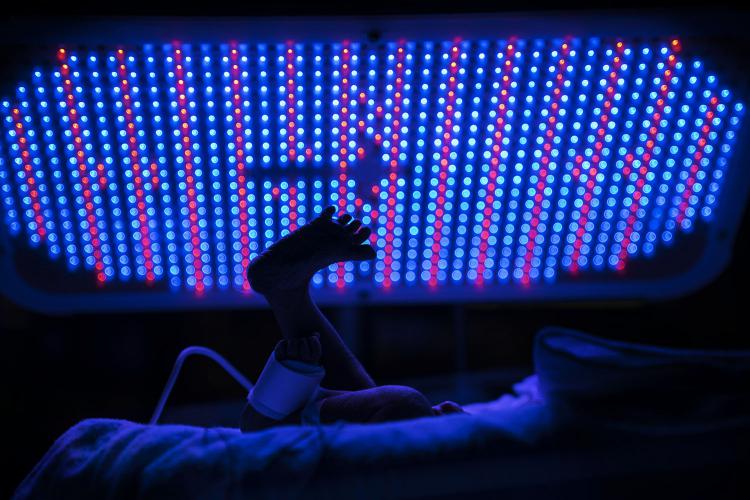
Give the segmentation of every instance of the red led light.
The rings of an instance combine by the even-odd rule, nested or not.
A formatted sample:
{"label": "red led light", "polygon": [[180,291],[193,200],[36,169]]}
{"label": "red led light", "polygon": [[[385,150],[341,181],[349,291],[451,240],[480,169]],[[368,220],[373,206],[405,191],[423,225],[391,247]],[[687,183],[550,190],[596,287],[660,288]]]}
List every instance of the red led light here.
{"label": "red led light", "polygon": [[295,160],[297,155],[294,130],[296,125],[296,99],[295,95],[296,89],[295,78],[296,74],[295,67],[295,55],[293,49],[289,48],[286,53],[287,113],[287,138],[288,154],[291,161]]}
{"label": "red led light", "polygon": [[[348,104],[350,88],[350,77],[351,73],[350,62],[351,57],[348,47],[343,47],[341,57],[340,55],[341,65],[339,73],[341,78],[339,103],[340,105],[339,115],[340,143],[339,179],[338,192],[338,212],[346,212],[346,203],[348,188],[347,184],[348,176],[347,170],[348,164],[348,128],[349,122],[348,111],[349,113]],[[337,276],[336,287],[343,288],[345,284],[344,278],[345,272],[344,263],[338,263],[336,272]]]}
{"label": "red led light", "polygon": [[506,48],[504,61],[501,71],[503,84],[500,91],[499,102],[493,137],[494,144],[492,148],[492,155],[490,161],[491,168],[484,201],[485,205],[482,212],[482,216],[477,273],[476,284],[481,286],[484,282],[484,273],[486,269],[487,250],[489,246],[487,241],[490,235],[489,230],[495,197],[496,184],[499,174],[500,155],[502,150],[503,128],[507,119],[509,89],[511,85],[511,76],[514,67],[512,61],[515,51],[511,43]]}
{"label": "red led light", "polygon": [[138,224],[138,229],[141,236],[142,254],[145,261],[147,283],[151,283],[155,279],[153,254],[151,247],[151,239],[147,219],[147,215],[145,203],[144,180],[141,170],[139,149],[137,145],[136,130],[131,103],[130,88],[124,50],[120,49],[116,51],[118,74],[122,88],[120,93],[126,122],[126,130],[131,159],[131,169],[135,186],[136,204]]}
{"label": "red led light", "polygon": [[93,248],[93,255],[97,272],[97,283],[103,283],[107,280],[103,271],[104,265],[98,226],[93,201],[93,195],[88,183],[89,172],[86,163],[86,155],[82,143],[80,127],[78,120],[78,114],[76,110],[77,104],[71,79],[70,67],[67,62],[65,49],[59,49],[58,58],[61,64],[61,77],[63,81],[63,91],[66,96],[66,105],[71,131],[74,137],[73,143],[78,161],[77,165],[80,177],[88,226],[88,230]]}
{"label": "red led light", "polygon": [[[240,82],[241,73],[239,67],[239,53],[237,49],[232,49],[230,53],[230,76],[232,84],[232,100],[234,124],[233,130],[236,155],[235,161],[240,224],[241,258],[242,269],[247,269],[250,261],[249,253],[249,218],[247,200],[246,201],[247,187],[246,166],[244,156],[245,143],[244,138],[244,132]],[[250,286],[246,275],[243,271],[243,281],[241,285],[243,292],[250,292]]]}
{"label": "red led light", "polygon": [[562,55],[558,62],[555,77],[555,87],[553,91],[554,98],[550,105],[549,127],[545,134],[542,148],[544,152],[541,159],[542,166],[539,172],[540,179],[535,187],[536,193],[532,210],[532,215],[524,259],[523,273],[521,279],[521,284],[528,285],[530,281],[531,262],[533,258],[536,245],[535,238],[538,234],[539,217],[544,199],[544,191],[546,187],[548,172],[548,166],[551,156],[551,150],[555,135],[554,126],[559,110],[559,97],[564,84],[564,74],[567,67],[567,58],[569,54],[569,48],[567,43],[562,43]]}
{"label": "red led light", "polygon": [[174,77],[176,81],[176,90],[178,94],[179,117],[181,124],[180,129],[182,146],[183,166],[186,178],[190,227],[190,231],[193,236],[191,241],[193,260],[194,276],[196,280],[195,290],[199,295],[205,288],[201,280],[203,277],[200,244],[196,195],[196,185],[193,173],[193,165],[191,156],[192,144],[190,137],[189,114],[185,95],[186,89],[184,80],[185,76],[183,65],[183,53],[178,47],[174,53]]}
{"label": "red led light", "polygon": [[705,115],[705,123],[701,128],[701,136],[697,143],[697,150],[694,155],[686,182],[686,187],[682,194],[678,209],[679,211],[676,218],[677,225],[682,223],[686,217],[686,212],[689,206],[689,200],[694,191],[694,188],[700,168],[699,164],[704,155],[704,153],[707,143],[707,139],[711,130],[711,121],[715,115],[719,102],[717,96],[712,96],[709,102],[709,108]]}
{"label": "red led light", "polygon": [[[639,201],[642,195],[642,191],[648,171],[648,166],[661,125],[660,119],[666,105],[666,101],[663,97],[656,100],[656,108],[651,121],[652,126],[648,130],[649,134],[644,152],[641,156],[642,165],[638,172],[633,200],[628,209],[630,214],[626,220],[626,227],[623,233],[623,240],[619,243],[620,249],[616,269],[620,271],[624,270],[629,253],[628,248],[637,218],[636,214],[640,205]],[[663,96],[667,96],[672,79],[673,70],[677,62],[674,52],[667,57],[668,64],[662,76],[663,83],[659,88]],[[633,164],[629,162],[623,170],[629,174]],[[631,153],[630,158],[635,158]]]}
{"label": "red led light", "polygon": [[11,113],[16,131],[16,139],[20,149],[25,181],[27,185],[32,208],[36,225],[36,233],[42,240],[46,238],[45,219],[41,205],[39,193],[34,175],[34,170],[32,164],[28,147],[28,142],[20,111],[18,108],[14,108]]}
{"label": "red led light", "polygon": [[289,191],[289,203],[290,211],[289,215],[290,221],[290,231],[295,231],[298,227],[298,222],[297,224],[298,214],[297,209],[299,202],[298,197],[298,189],[294,186],[290,186]]}
{"label": "red led light", "polygon": [[[578,227],[575,234],[574,247],[570,269],[572,273],[576,273],[579,268],[578,261],[582,244],[582,239],[586,231],[585,227],[588,222],[592,199],[601,158],[597,153],[591,157],[591,166],[587,173],[588,177],[585,186],[584,200],[580,211],[581,215],[578,221]],[[616,51],[612,61],[613,70],[609,73],[609,81],[604,102],[602,107],[605,111],[601,114],[599,127],[597,131],[597,140],[593,148],[599,151],[603,148],[603,139],[606,133],[606,125],[609,120],[609,115],[615,95],[614,91],[622,64],[622,56],[625,50],[623,42],[618,42]],[[579,154],[576,158],[576,166],[573,170],[573,178],[578,181],[582,172],[583,155]]]}
{"label": "red led light", "polygon": [[451,75],[448,80],[448,88],[443,125],[444,134],[442,143],[438,189],[436,217],[433,236],[433,252],[430,259],[430,276],[428,283],[432,288],[438,285],[437,277],[438,271],[439,255],[442,243],[442,233],[446,188],[449,153],[452,134],[452,126],[456,96],[457,80],[454,75],[458,70],[459,50],[457,46],[453,46],[451,50],[451,57],[449,65]]}
{"label": "red led light", "polygon": [[393,108],[393,117],[391,139],[392,146],[389,152],[389,169],[387,194],[386,206],[386,231],[384,252],[386,257],[384,272],[383,286],[389,288],[392,284],[391,278],[393,271],[392,260],[391,256],[394,249],[393,245],[395,224],[394,224],[398,173],[398,164],[400,132],[399,125],[403,118],[403,105],[405,53],[403,45],[397,48]]}

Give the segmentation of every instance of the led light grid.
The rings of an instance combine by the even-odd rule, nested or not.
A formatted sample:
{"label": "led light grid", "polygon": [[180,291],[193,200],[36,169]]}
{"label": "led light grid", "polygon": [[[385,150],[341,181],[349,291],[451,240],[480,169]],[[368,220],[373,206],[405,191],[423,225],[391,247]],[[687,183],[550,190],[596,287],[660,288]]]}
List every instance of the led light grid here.
{"label": "led light grid", "polygon": [[[492,299],[513,297],[598,296],[601,287],[679,275],[696,264],[687,260],[659,270],[638,263],[656,261],[697,229],[704,239],[717,218],[745,106],[700,58],[684,56],[679,38],[552,38],[316,43],[170,43],[108,48],[62,47],[55,52],[53,64],[34,70],[0,106],[3,134],[0,174],[3,226],[10,247],[44,257],[57,272],[56,288],[34,277],[25,281],[48,297],[75,294],[124,306],[257,303],[244,274],[249,261],[274,241],[310,220],[329,204],[361,218],[371,229],[378,258],[374,262],[337,264],[315,275],[312,285],[331,301],[362,299],[364,293],[376,300]],[[636,288],[621,287],[620,295],[633,295]]]}

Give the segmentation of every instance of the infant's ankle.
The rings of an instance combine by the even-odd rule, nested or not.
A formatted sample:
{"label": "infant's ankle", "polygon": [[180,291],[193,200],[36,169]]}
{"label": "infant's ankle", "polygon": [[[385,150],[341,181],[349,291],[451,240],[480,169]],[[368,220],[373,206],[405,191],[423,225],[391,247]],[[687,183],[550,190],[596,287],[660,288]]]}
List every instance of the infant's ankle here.
{"label": "infant's ankle", "polygon": [[260,293],[264,296],[268,303],[275,309],[298,309],[300,305],[310,300],[309,282],[301,286],[286,289],[278,287],[271,287]]}
{"label": "infant's ankle", "polygon": [[250,263],[250,264],[247,270],[247,277],[249,285],[254,292],[264,295],[270,291],[272,287],[270,281],[267,277],[263,276],[263,272],[258,270],[257,260]]}
{"label": "infant's ankle", "polygon": [[322,355],[322,349],[317,333],[311,336],[285,339],[279,341],[275,348],[275,356],[278,361],[297,361],[315,365],[319,365]]}

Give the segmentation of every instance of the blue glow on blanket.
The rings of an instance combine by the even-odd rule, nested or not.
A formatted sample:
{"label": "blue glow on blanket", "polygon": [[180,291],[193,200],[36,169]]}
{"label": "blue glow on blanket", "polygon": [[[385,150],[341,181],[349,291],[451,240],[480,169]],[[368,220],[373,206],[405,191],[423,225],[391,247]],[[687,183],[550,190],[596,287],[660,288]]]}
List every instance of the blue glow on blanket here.
{"label": "blue glow on blanket", "polygon": [[6,233],[32,247],[45,249],[51,260],[64,262],[70,272],[84,270],[101,291],[125,282],[130,290],[188,292],[198,297],[214,294],[251,294],[244,272],[249,261],[278,238],[305,223],[331,203],[372,227],[375,262],[337,264],[315,276],[313,286],[327,290],[365,287],[379,293],[469,285],[479,289],[552,287],[560,278],[602,273],[623,281],[630,262],[662,252],[681,233],[691,233],[698,223],[711,225],[745,108],[699,60],[683,58],[679,40],[636,41],[570,38],[432,42],[309,44],[146,45],[124,49],[59,49],[54,68],[39,69],[0,106],[5,138],[0,156],[0,192]]}

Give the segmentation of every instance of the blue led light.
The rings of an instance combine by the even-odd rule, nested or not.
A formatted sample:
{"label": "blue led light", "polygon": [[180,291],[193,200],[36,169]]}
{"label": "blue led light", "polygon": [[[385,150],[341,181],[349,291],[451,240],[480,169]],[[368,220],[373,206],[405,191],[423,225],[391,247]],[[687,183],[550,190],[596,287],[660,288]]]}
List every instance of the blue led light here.
{"label": "blue led light", "polygon": [[8,235],[46,249],[53,260],[63,254],[68,268],[93,271],[97,284],[132,281],[200,294],[230,289],[249,294],[245,271],[251,259],[278,238],[299,227],[330,203],[361,218],[372,229],[377,261],[332,266],[314,276],[313,287],[336,289],[369,284],[382,289],[461,286],[543,286],[587,272],[624,271],[630,260],[657,255],[659,250],[714,219],[745,109],[701,61],[683,58],[679,41],[638,41],[570,38],[563,39],[391,42],[382,43],[182,44],[81,52],[59,50],[56,69],[35,71],[0,108],[4,137],[0,166],[0,204]]}

